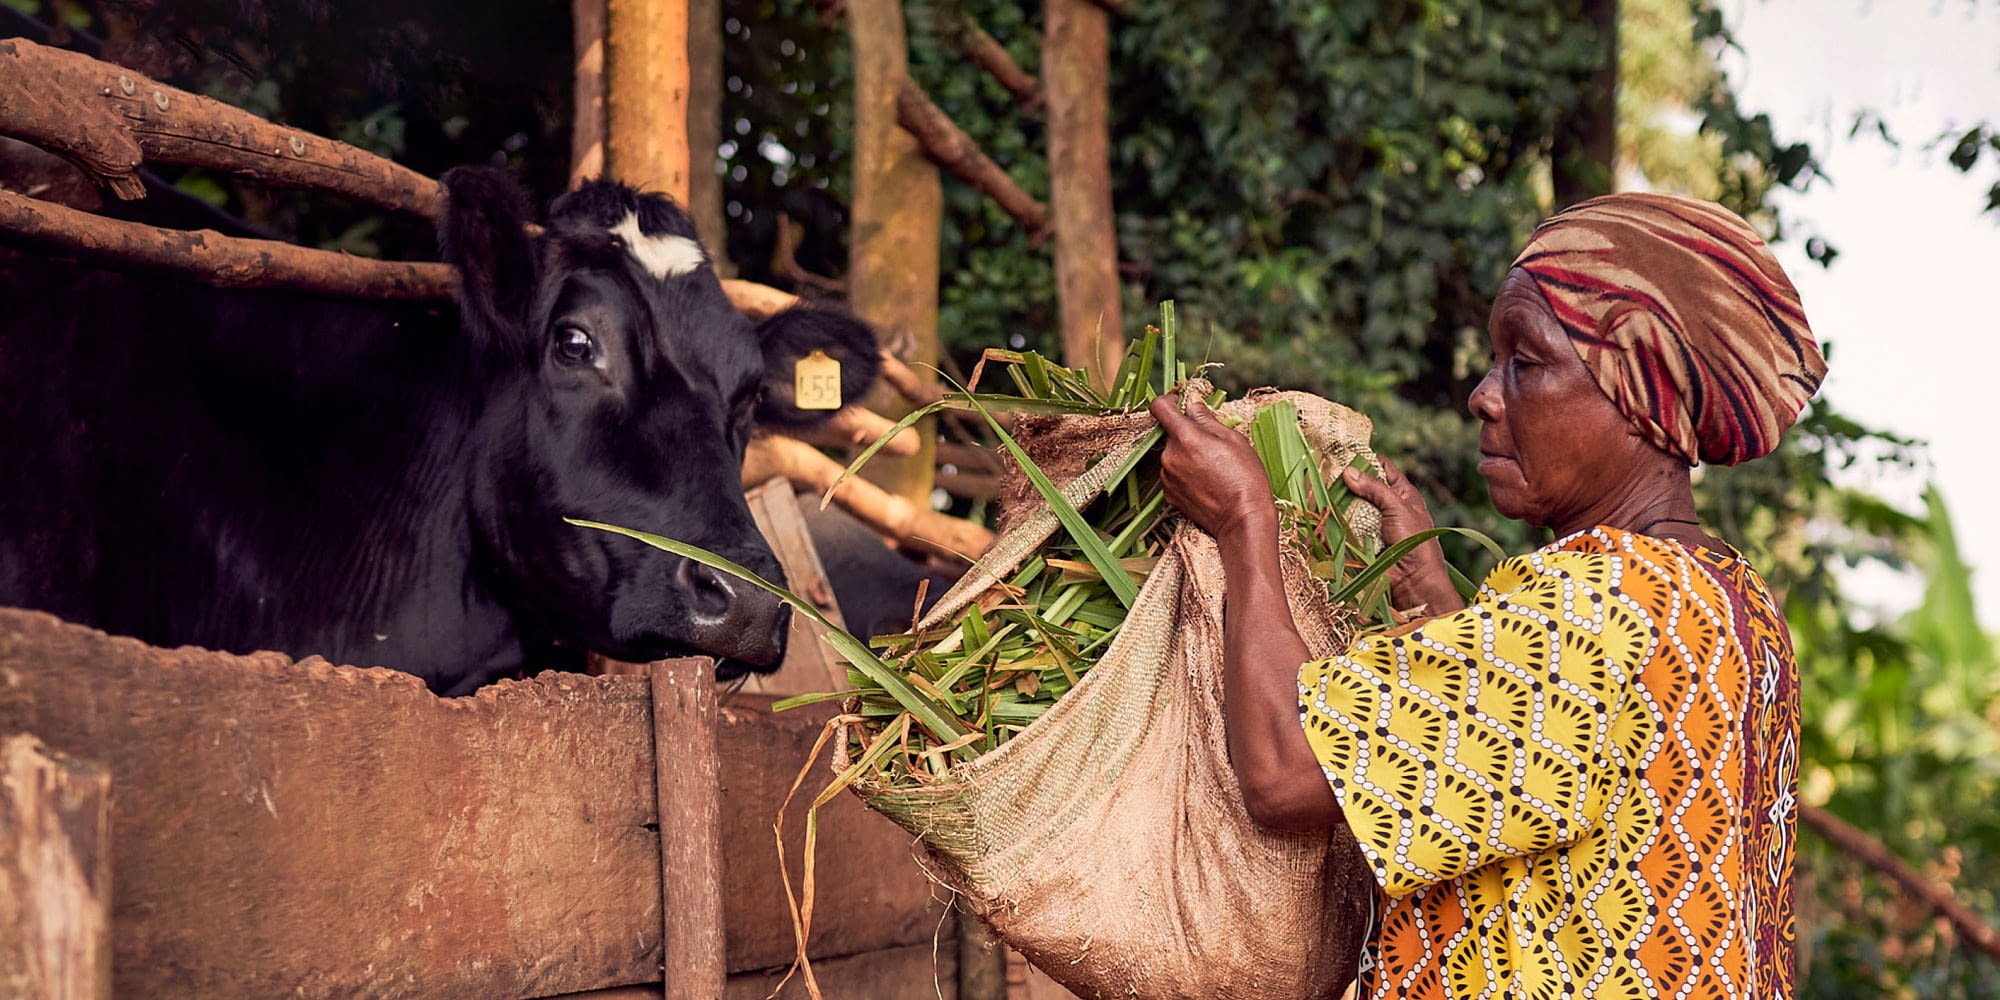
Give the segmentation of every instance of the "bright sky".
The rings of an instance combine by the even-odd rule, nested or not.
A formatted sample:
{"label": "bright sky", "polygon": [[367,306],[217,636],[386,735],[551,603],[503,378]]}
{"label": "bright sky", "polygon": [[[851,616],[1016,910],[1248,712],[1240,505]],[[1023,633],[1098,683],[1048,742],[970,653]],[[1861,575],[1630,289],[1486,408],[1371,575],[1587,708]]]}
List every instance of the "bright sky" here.
{"label": "bright sky", "polygon": [[[1825,395],[1862,422],[1930,442],[1930,468],[1876,483],[1877,492],[1914,511],[1926,476],[1935,478],[1949,506],[1974,578],[1982,621],[1989,630],[2000,629],[2000,424],[2000,217],[1980,214],[1988,186],[2000,177],[1991,149],[1973,175],[1960,174],[1945,161],[1950,146],[1926,149],[1944,129],[2000,120],[2000,4],[1982,0],[1721,0],[1742,51],[1724,59],[1744,110],[1769,113],[1780,138],[1810,140],[1832,182],[1776,198],[1785,213],[1834,244],[1841,253],[1829,270],[1807,261],[1801,240],[1778,247],[1779,256],[1802,294],[1812,328],[1834,351]],[[1892,611],[1912,606],[1921,595],[1917,583],[1885,573],[1854,578],[1855,595]],[[1879,111],[1904,144],[1896,151],[1871,134],[1847,138],[1857,110]]]}

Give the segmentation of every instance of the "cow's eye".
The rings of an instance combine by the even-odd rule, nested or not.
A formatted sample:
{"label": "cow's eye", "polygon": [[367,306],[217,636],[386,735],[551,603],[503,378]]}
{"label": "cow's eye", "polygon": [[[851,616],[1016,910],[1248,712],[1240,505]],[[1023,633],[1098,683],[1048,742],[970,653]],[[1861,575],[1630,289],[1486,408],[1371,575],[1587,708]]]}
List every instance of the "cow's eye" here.
{"label": "cow's eye", "polygon": [[563,325],[556,330],[553,346],[554,357],[564,364],[579,366],[593,364],[597,357],[598,351],[596,343],[589,333],[574,325]]}

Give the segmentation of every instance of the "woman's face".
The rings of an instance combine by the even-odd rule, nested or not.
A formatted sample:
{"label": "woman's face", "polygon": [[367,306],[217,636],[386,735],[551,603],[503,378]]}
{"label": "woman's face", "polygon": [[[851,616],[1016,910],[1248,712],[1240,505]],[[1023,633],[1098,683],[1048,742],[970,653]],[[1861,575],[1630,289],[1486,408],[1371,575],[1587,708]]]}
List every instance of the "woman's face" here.
{"label": "woman's face", "polygon": [[1617,485],[1635,469],[1648,446],[1599,387],[1534,282],[1523,270],[1510,271],[1496,297],[1489,321],[1492,366],[1470,395],[1470,409],[1481,422],[1479,474],[1487,481],[1494,506],[1505,516],[1561,531],[1590,527],[1592,513],[1605,510]]}

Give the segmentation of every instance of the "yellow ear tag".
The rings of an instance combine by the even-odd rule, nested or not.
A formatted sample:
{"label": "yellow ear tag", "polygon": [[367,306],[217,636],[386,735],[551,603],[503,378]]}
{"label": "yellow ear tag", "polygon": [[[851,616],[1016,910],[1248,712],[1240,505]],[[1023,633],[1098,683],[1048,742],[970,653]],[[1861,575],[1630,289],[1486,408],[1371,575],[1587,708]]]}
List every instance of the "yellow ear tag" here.
{"label": "yellow ear tag", "polygon": [[804,410],[839,410],[842,405],[841,382],[841,366],[839,361],[816,349],[811,354],[795,362],[795,407]]}

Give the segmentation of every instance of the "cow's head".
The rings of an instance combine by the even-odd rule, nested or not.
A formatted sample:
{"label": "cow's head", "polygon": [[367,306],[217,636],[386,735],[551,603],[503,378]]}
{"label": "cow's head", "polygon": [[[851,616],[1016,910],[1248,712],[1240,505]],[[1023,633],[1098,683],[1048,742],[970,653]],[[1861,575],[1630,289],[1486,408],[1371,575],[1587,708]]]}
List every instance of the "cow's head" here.
{"label": "cow's head", "polygon": [[755,526],[738,482],[745,446],[756,423],[804,427],[827,415],[793,407],[793,362],[819,348],[842,363],[843,398],[857,398],[878,374],[875,337],[860,321],[833,311],[797,308],[754,324],[731,307],[684,211],[670,199],[598,181],[554,201],[543,233],[529,236],[527,199],[504,173],[461,167],[444,176],[449,205],[442,233],[446,257],[463,275],[459,306],[486,403],[474,436],[472,508],[481,560],[521,615],[554,639],[633,661],[698,650],[734,662],[721,670],[775,669],[783,649],[789,613],[775,598],[725,575],[622,537],[567,525],[564,516],[592,519],[662,534],[715,551],[776,582],[784,576]]}

